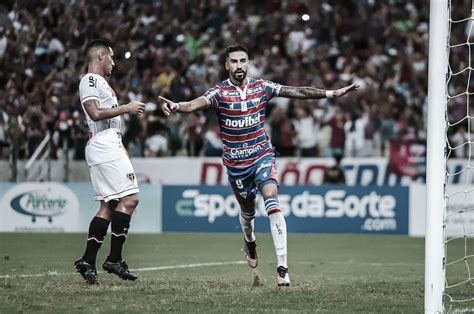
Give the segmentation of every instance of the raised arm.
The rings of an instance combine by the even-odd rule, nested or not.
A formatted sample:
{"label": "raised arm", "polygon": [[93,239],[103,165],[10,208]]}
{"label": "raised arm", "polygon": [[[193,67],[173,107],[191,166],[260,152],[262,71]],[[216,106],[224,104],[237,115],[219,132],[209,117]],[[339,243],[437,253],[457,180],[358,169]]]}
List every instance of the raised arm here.
{"label": "raised arm", "polygon": [[359,87],[359,83],[355,83],[348,86],[335,90],[325,90],[313,87],[309,87],[305,86],[301,87],[287,86],[282,86],[278,94],[278,97],[292,98],[305,99],[311,99],[330,98],[343,96],[347,93],[357,90]]}
{"label": "raised arm", "polygon": [[145,106],[146,105],[142,103],[137,101],[132,101],[125,105],[119,106],[112,108],[99,108],[99,101],[95,100],[89,100],[84,102],[83,105],[85,110],[89,116],[93,121],[98,121],[115,117],[121,115],[125,113],[130,113],[139,114],[143,113]]}
{"label": "raised arm", "polygon": [[207,103],[205,97],[199,97],[193,100],[186,102],[182,102],[176,103],[172,101],[161,96],[158,97],[163,101],[162,108],[163,112],[168,116],[173,112],[189,113],[197,110],[201,110],[207,108]]}

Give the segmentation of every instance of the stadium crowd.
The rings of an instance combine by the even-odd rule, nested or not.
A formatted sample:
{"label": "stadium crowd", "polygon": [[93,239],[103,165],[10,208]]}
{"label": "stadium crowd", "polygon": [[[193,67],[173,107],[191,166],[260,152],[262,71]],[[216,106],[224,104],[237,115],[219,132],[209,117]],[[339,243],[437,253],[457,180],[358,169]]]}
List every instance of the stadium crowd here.
{"label": "stadium crowd", "polygon": [[[121,104],[136,99],[146,103],[146,113],[141,116],[128,116],[125,123],[124,142],[131,156],[172,156],[176,154],[218,156],[221,150],[218,126],[213,109],[190,115],[175,115],[165,120],[157,96],[161,95],[177,101],[188,100],[201,95],[210,87],[226,78],[222,51],[230,43],[242,43],[248,47],[252,63],[248,77],[262,77],[282,84],[336,89],[352,82],[360,82],[360,91],[338,99],[304,100],[275,99],[267,110],[269,134],[274,145],[282,156],[330,156],[337,152],[347,156],[388,156],[391,150],[399,151],[400,144],[425,141],[425,115],[427,103],[427,67],[429,7],[421,0],[398,1],[394,0],[311,1],[267,0],[148,1],[144,0],[112,1],[55,0],[45,1],[19,0],[0,3],[0,144],[2,148],[17,147],[16,153],[22,158],[30,156],[49,130],[57,148],[67,147],[73,159],[83,159],[88,130],[78,96],[78,85],[86,64],[82,52],[89,39],[105,38],[111,41],[115,54],[116,67],[109,80]],[[59,151],[52,151],[53,157],[58,157]],[[8,156],[3,148],[3,158]]]}

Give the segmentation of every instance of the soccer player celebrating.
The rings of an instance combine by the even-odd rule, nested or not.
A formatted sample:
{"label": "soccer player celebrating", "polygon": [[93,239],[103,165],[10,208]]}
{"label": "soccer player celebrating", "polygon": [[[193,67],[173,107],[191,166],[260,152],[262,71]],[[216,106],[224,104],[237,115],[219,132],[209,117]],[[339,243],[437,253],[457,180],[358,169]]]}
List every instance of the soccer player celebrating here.
{"label": "soccer player celebrating", "polygon": [[266,116],[266,105],[272,98],[277,97],[308,99],[339,97],[355,90],[360,86],[355,84],[336,90],[324,90],[312,87],[300,87],[284,86],[267,80],[248,78],[247,73],[249,65],[249,60],[247,48],[240,45],[233,45],[226,48],[225,55],[225,66],[229,74],[229,78],[210,89],[202,96],[191,101],[177,103],[160,96],[164,102],[162,106],[165,116],[175,112],[187,113],[211,107],[215,109],[220,127],[222,140],[224,147],[222,158],[227,169],[229,182],[239,203],[241,209],[239,218],[244,235],[244,250],[249,267],[255,268],[258,264],[258,257],[256,249],[256,238],[254,232],[254,222],[257,192],[260,191],[264,199],[265,209],[270,221],[270,227],[277,258],[277,286],[290,286],[287,259],[287,232],[285,219],[282,213],[277,196],[278,190],[275,162],[275,153],[269,138],[265,131],[264,124]]}
{"label": "soccer player celebrating", "polygon": [[120,127],[121,123],[120,115],[127,113],[140,114],[144,111],[145,106],[142,102],[133,101],[125,105],[119,106],[114,92],[104,77],[110,76],[115,64],[113,60],[114,52],[106,40],[93,40],[87,46],[86,50],[88,61],[88,73],[81,79],[79,87],[80,100],[85,113],[90,131],[90,137],[86,149],[86,160],[90,170],[90,175],[95,194],[95,199],[100,201],[100,208],[90,224],[86,248],[83,257],[75,262],[74,266],[77,270],[89,284],[96,284],[98,279],[95,263],[97,254],[105,237],[110,221],[112,231],[110,253],[102,266],[107,272],[115,274],[125,280],[136,280],[137,276],[130,272],[126,263],[122,258],[122,247],[127,237],[131,216],[138,204],[138,188],[134,170],[122,143]]}

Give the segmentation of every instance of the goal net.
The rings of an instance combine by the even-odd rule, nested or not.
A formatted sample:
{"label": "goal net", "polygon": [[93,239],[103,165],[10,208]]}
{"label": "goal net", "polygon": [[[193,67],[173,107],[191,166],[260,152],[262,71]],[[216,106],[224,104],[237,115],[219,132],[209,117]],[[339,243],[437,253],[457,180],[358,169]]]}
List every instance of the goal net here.
{"label": "goal net", "polygon": [[473,108],[469,107],[474,96],[474,3],[470,1],[454,1],[448,4],[448,41],[447,45],[448,63],[448,70],[446,82],[446,172],[446,178],[444,222],[445,280],[444,293],[445,311],[474,311],[474,241],[473,237],[474,231],[474,158],[472,158],[474,150],[474,102]]}
{"label": "goal net", "polygon": [[474,123],[474,103],[472,110],[470,106],[474,93],[474,5],[471,0],[431,0],[430,5],[429,83],[428,90],[428,143],[427,166],[427,210],[425,252],[425,313],[456,312],[474,312],[474,159]]}

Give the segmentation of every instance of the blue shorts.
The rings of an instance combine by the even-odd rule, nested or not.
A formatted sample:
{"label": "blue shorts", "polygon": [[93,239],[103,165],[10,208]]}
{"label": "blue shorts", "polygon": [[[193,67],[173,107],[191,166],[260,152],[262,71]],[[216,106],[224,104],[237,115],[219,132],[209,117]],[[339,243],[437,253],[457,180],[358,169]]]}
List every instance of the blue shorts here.
{"label": "blue shorts", "polygon": [[266,156],[243,172],[246,173],[238,176],[232,175],[228,170],[228,179],[236,197],[239,202],[246,202],[255,199],[259,188],[265,184],[271,182],[273,182],[278,185],[276,166],[276,160],[274,156]]}

